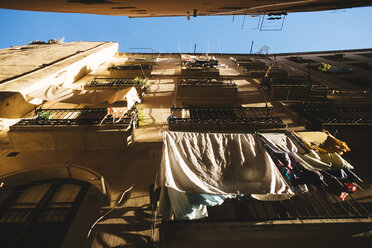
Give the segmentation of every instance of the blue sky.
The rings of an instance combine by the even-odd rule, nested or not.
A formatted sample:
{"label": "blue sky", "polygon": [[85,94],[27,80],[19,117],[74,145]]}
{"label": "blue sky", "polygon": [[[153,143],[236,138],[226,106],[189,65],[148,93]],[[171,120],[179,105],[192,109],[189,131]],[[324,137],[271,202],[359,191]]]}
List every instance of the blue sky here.
{"label": "blue sky", "polygon": [[[364,8],[356,8],[339,11],[329,11],[306,13],[295,13],[286,15],[283,31],[262,31],[246,29],[242,30],[243,16],[235,16],[234,21],[232,16],[212,17],[202,17],[192,18],[188,21],[183,17],[155,18],[130,18],[122,16],[106,16],[83,14],[49,13],[41,12],[20,11],[0,9],[0,21],[2,25],[0,32],[0,48],[22,45],[26,44],[33,40],[46,40],[64,37],[66,42],[77,41],[115,41],[120,43],[119,47],[120,52],[131,52],[130,48],[151,48],[165,52],[189,52],[196,43],[198,52],[248,53],[253,39],[254,43],[253,52],[257,51],[261,47],[265,45],[270,47],[269,52],[291,52],[367,48],[372,48],[372,6]],[[143,52],[148,50],[137,50]]]}

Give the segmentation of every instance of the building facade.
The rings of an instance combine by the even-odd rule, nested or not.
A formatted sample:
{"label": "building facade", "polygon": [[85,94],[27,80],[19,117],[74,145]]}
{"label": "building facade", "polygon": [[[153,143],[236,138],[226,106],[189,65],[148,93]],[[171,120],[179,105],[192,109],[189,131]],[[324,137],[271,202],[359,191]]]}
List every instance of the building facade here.
{"label": "building facade", "polygon": [[[371,127],[371,49],[290,54],[255,55],[245,54],[193,54],[189,55],[171,54],[118,54],[118,44],[107,42],[73,42],[64,44],[33,44],[1,50],[0,106],[1,130],[0,152],[1,210],[0,223],[2,243],[10,247],[25,247],[31,244],[36,247],[148,247],[159,244],[163,247],[200,246],[245,246],[247,242],[267,246],[275,244],[282,246],[291,242],[295,245],[310,241],[314,235],[326,245],[339,242],[340,235],[348,236],[340,246],[355,244],[361,247],[370,241],[371,220],[370,184],[372,180],[368,161]],[[337,138],[347,142],[351,150],[343,156],[355,167],[354,172],[364,180],[358,185],[363,188],[339,203],[343,206],[350,203],[353,209],[345,212],[350,216],[318,214],[305,217],[301,215],[282,218],[278,211],[268,216],[245,217],[239,214],[252,206],[227,201],[218,208],[208,209],[209,217],[199,221],[163,220],[157,214],[156,194],[150,186],[154,183],[162,161],[164,132],[221,133],[284,133],[289,130],[298,132],[319,131],[326,129]],[[292,210],[305,208],[296,204]],[[257,206],[257,211],[264,211],[265,207]]]}

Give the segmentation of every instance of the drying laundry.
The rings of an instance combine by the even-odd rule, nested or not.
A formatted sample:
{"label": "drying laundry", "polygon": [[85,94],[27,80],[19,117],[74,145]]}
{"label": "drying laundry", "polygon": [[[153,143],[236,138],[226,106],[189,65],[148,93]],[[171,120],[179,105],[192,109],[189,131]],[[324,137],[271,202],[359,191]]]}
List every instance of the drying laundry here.
{"label": "drying laundry", "polygon": [[195,133],[187,132],[164,132],[164,138],[163,154],[160,171],[155,184],[156,188],[162,188],[160,200],[160,211],[165,218],[170,217],[170,200],[173,196],[166,193],[165,188],[170,188],[179,192],[187,193],[217,195],[226,197],[227,196],[243,194],[252,194],[293,195],[293,191],[279,172],[270,156],[267,152],[262,141],[259,136],[250,134]]}

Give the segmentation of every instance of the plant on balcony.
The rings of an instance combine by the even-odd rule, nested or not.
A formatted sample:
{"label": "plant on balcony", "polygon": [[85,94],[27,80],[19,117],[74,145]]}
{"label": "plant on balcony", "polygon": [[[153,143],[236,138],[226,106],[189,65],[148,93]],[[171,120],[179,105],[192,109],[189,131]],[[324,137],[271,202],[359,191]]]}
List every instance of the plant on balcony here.
{"label": "plant on balcony", "polygon": [[324,72],[328,72],[331,68],[332,66],[328,64],[324,63],[321,64],[316,68]]}
{"label": "plant on balcony", "polygon": [[37,115],[37,119],[41,119],[45,120],[50,119],[50,114],[51,116],[50,112],[46,112],[42,111],[43,112],[38,112]]}
{"label": "plant on balcony", "polygon": [[114,69],[116,69],[117,66],[115,65],[117,64],[111,63],[107,68],[108,71]]}
{"label": "plant on balcony", "polygon": [[143,78],[137,77],[133,79],[133,83],[137,84],[141,84],[145,86],[146,87],[148,83],[148,79],[147,78]]}
{"label": "plant on balcony", "polygon": [[137,115],[138,120],[138,124],[140,127],[144,126],[148,126],[146,125],[148,124],[146,120],[147,118],[146,114],[145,113],[143,108],[142,107],[138,107],[137,109],[138,117]]}
{"label": "plant on balcony", "polygon": [[300,59],[302,57],[300,57],[296,55],[290,55],[289,59],[293,61],[296,61]]}
{"label": "plant on balcony", "polygon": [[95,81],[94,80],[92,81],[88,80],[85,82],[85,86],[92,86],[93,85]]}
{"label": "plant on balcony", "polygon": [[339,52],[340,53],[336,53],[333,55],[337,58],[338,58],[342,59],[345,55],[345,53]]}

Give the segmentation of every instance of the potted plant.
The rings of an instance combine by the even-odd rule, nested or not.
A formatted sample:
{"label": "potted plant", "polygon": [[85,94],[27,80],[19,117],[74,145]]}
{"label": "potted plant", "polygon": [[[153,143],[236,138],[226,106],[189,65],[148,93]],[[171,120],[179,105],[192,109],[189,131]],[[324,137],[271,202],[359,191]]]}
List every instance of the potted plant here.
{"label": "potted plant", "polygon": [[340,52],[338,54],[337,52],[334,56],[338,59],[342,59],[345,55],[344,53]]}
{"label": "potted plant", "polygon": [[115,69],[116,69],[116,64],[112,63],[105,69],[108,71]]}
{"label": "potted plant", "polygon": [[144,78],[136,77],[133,79],[133,83],[137,85],[140,85],[142,89],[143,86],[143,88],[144,93],[146,93],[148,82],[148,78]]}
{"label": "potted plant", "polygon": [[328,72],[331,68],[332,66],[328,64],[322,62],[317,68],[319,70],[323,72]]}

